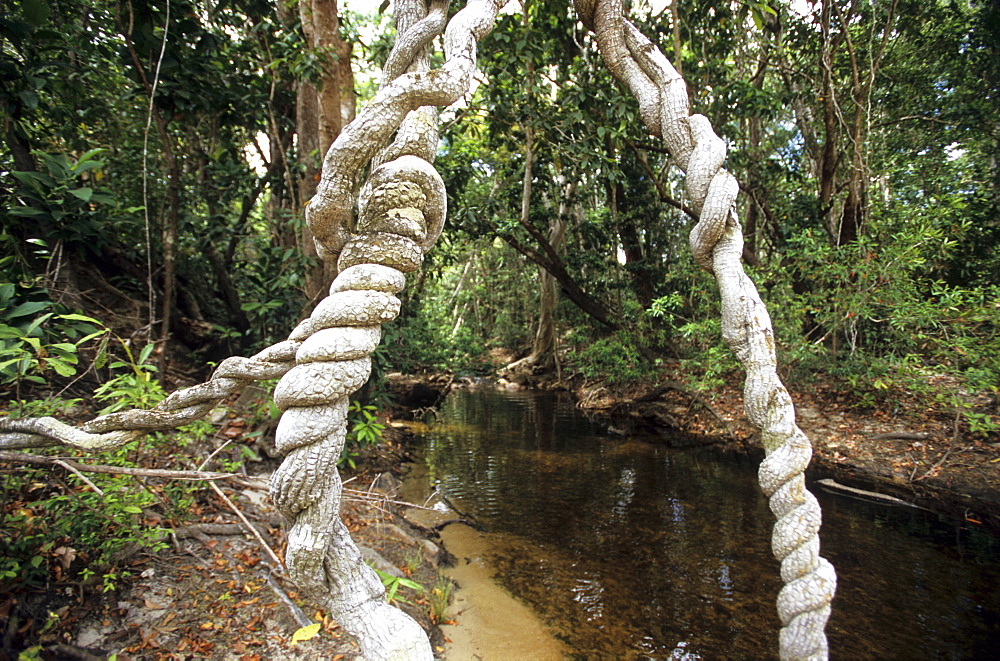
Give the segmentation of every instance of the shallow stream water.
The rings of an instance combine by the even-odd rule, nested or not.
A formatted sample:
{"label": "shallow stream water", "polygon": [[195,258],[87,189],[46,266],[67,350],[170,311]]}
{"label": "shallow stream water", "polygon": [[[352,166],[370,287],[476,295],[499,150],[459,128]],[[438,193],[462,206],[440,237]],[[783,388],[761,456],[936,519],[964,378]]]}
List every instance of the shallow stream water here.
{"label": "shallow stream water", "polygon": [[[776,657],[778,623],[773,601],[781,585],[769,545],[773,518],[756,483],[756,460],[710,448],[671,448],[662,438],[610,437],[607,423],[590,420],[567,399],[552,394],[484,389],[456,391],[449,396],[435,425],[418,439],[431,483],[452,506],[485,528],[487,558],[502,585],[532,608],[577,659],[646,658],[763,659]],[[950,526],[929,512],[860,501],[816,491],[823,507],[822,552],[838,569],[839,587],[828,632],[833,659],[994,659],[1000,657],[1000,540],[975,528]]]}

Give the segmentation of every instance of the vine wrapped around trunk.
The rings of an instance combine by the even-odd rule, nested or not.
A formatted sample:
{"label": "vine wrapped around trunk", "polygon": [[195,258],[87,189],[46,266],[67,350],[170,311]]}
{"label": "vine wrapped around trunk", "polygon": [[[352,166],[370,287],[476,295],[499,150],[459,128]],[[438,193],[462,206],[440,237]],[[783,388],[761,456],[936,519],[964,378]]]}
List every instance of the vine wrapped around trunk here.
{"label": "vine wrapped around trunk", "polygon": [[641,116],[649,131],[663,140],[678,166],[686,173],[686,190],[700,218],[689,237],[695,261],[715,275],[720,291],[723,336],[746,371],[744,398],[748,420],[759,429],[767,455],[759,470],[759,482],[777,519],[772,536],[772,550],[781,563],[781,576],[785,584],[778,597],[777,606],[782,625],[779,644],[781,659],[824,659],[829,656],[825,628],[836,587],[836,574],[831,564],[819,555],[820,506],[805,486],[803,473],[813,454],[810,441],[796,424],[792,400],[778,377],[773,330],[767,310],[741,263],[743,241],[735,204],[739,189],[736,179],[722,167],[728,149],[704,116],[690,114],[685,82],[666,57],[623,15],[621,0],[576,0],[577,11],[585,24],[595,32],[599,49],[610,71],[633,92],[639,102]]}

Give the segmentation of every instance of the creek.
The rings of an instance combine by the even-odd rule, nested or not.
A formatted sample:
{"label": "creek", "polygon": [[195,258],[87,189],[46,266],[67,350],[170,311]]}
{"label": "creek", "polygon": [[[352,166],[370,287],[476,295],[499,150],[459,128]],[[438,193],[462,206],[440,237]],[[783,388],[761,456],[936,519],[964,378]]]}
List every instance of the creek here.
{"label": "creek", "polygon": [[[459,512],[481,526],[476,562],[486,563],[500,585],[532,609],[573,658],[763,659],[775,657],[779,625],[773,601],[782,584],[769,545],[773,517],[756,483],[757,459],[708,447],[680,447],[668,437],[609,436],[608,423],[588,418],[566,397],[551,393],[473,389],[452,392],[433,426],[417,435],[416,443],[430,487]],[[839,586],[828,631],[832,658],[993,659],[1000,649],[1000,539],[970,525],[957,526],[930,512],[828,494],[811,484],[823,507],[822,552],[838,570]]]}

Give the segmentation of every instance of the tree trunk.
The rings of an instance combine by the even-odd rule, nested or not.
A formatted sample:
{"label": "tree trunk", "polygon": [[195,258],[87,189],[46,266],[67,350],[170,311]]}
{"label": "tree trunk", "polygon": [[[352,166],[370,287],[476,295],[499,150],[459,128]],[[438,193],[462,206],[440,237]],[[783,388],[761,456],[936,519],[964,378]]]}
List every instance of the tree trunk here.
{"label": "tree trunk", "polygon": [[[300,0],[299,11],[302,28],[308,48],[324,53],[323,71],[317,86],[307,79],[299,80],[296,91],[296,118],[298,162],[305,166],[298,182],[298,208],[303,210],[314,194],[320,177],[320,166],[323,157],[346,123],[353,119],[356,101],[353,88],[353,76],[350,63],[352,50],[351,44],[340,37],[340,24],[336,0]],[[309,300],[316,300],[329,285],[334,276],[333,265],[320,261],[311,230],[304,223],[299,242],[303,254],[316,260],[318,264],[305,274],[305,294]]]}
{"label": "tree trunk", "polygon": [[[161,382],[165,382],[167,374],[168,343],[170,339],[176,295],[175,296],[176,281],[175,268],[180,208],[180,168],[170,143],[164,121],[161,136],[168,179],[167,204],[167,214],[162,233],[163,294],[161,301],[161,314],[160,351],[158,361],[158,371]],[[163,121],[159,120],[158,125]]]}
{"label": "tree trunk", "polygon": [[617,218],[618,234],[621,241],[621,246],[625,256],[625,267],[631,282],[632,289],[641,307],[646,310],[651,306],[654,296],[654,285],[649,264],[647,260],[647,253],[641,239],[638,224],[623,184],[617,183],[614,198],[617,208],[615,214]]}

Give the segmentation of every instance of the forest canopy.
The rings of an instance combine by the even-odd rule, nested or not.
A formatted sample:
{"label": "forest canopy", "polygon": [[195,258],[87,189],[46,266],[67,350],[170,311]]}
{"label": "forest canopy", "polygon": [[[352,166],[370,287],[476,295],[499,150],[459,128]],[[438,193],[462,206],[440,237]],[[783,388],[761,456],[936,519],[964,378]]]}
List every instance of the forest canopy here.
{"label": "forest canopy", "polygon": [[[158,342],[159,368],[252,351],[282,338],[309,309],[330,277],[317,260],[302,212],[316,184],[321,153],[375,88],[388,48],[385,18],[341,8],[332,33],[301,7],[266,1],[14,0],[1,14],[0,187],[0,380],[12,398],[30,387],[64,383],[89,369],[95,333],[106,327],[139,345]],[[730,147],[728,166],[741,183],[747,264],[775,318],[784,373],[792,383],[825,382],[866,407],[913,396],[961,412],[972,427],[990,428],[993,420],[971,404],[970,392],[995,396],[1000,374],[1000,257],[1000,9],[992,1],[706,2],[634,7],[633,15],[688,79],[693,110],[707,115]],[[638,107],[601,66],[586,32],[567,3],[538,0],[510,6],[481,47],[481,84],[445,118],[437,163],[449,187],[449,217],[444,236],[412,279],[403,311],[376,363],[381,370],[490,370],[503,358],[529,357],[533,366],[562,368],[615,385],[650,378],[669,364],[694,386],[713,388],[736,368],[719,337],[714,285],[691,261],[686,235],[694,222],[678,171],[638,119]]]}

